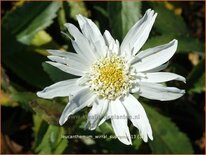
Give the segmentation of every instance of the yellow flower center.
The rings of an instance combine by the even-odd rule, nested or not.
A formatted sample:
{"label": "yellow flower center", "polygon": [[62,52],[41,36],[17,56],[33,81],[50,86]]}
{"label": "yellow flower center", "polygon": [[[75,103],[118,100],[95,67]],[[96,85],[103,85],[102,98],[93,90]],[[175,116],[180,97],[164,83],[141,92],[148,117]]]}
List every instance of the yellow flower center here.
{"label": "yellow flower center", "polygon": [[130,81],[131,76],[129,74],[129,69],[127,69],[126,65],[126,61],[122,58],[116,55],[112,55],[104,58],[102,58],[92,65],[90,76],[90,88],[100,96],[100,97],[105,98],[111,100],[115,100],[116,98],[126,94],[131,86]]}

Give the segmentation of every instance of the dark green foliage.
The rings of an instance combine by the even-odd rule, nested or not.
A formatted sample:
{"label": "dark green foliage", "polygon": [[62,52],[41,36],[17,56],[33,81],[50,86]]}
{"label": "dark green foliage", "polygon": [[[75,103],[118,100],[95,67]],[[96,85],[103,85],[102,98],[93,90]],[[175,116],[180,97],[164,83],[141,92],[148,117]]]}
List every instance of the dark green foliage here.
{"label": "dark green foliage", "polygon": [[[33,120],[29,125],[30,130],[34,133],[30,135],[32,147],[20,151],[20,153],[58,154],[65,153],[172,153],[176,154],[181,153],[203,153],[198,147],[196,142],[203,133],[203,129],[198,129],[199,134],[195,137],[190,129],[185,129],[185,127],[195,122],[199,126],[204,126],[203,115],[205,84],[205,68],[204,41],[192,33],[190,22],[188,22],[188,17],[183,14],[175,14],[174,7],[179,7],[184,10],[184,4],[171,3],[173,10],[166,7],[164,2],[141,2],[137,1],[129,2],[81,2],[65,1],[63,2],[24,2],[22,5],[11,8],[5,10],[2,18],[2,64],[3,72],[1,89],[3,93],[0,97],[0,102],[4,108],[13,108],[17,106],[30,115]],[[125,146],[116,139],[107,138],[103,139],[86,138],[69,140],[71,139],[61,138],[65,135],[100,135],[115,136],[109,120],[93,131],[84,130],[88,112],[90,108],[86,108],[74,115],[79,119],[71,119],[61,128],[58,122],[61,114],[65,106],[68,102],[68,98],[56,98],[52,100],[41,99],[36,96],[36,92],[53,83],[76,77],[60,70],[46,63],[48,54],[46,49],[62,49],[73,52],[69,39],[57,31],[61,30],[65,32],[64,23],[69,22],[77,25],[76,16],[79,13],[92,19],[100,28],[102,33],[106,29],[111,31],[112,36],[121,42],[129,30],[142,16],[147,8],[153,8],[158,14],[154,27],[148,40],[141,50],[164,44],[174,39],[178,39],[178,45],[177,52],[174,57],[177,59],[171,61],[167,71],[175,72],[187,78],[187,84],[182,87],[186,88],[186,94],[180,99],[170,103],[161,103],[140,98],[138,100],[142,102],[151,124],[153,131],[154,140],[148,143],[144,143],[139,137],[139,131],[132,126],[130,121],[128,125],[134,137],[133,142],[133,146]],[[12,123],[14,120],[21,121],[22,117],[15,119],[16,115],[24,116],[24,113],[20,114],[18,112],[13,114],[9,113],[7,118],[2,119],[4,127],[3,134],[7,134],[11,133],[10,137],[19,133],[9,132],[4,133],[9,126],[8,132],[12,130],[18,122]],[[188,55],[192,53],[197,54],[198,60],[198,64],[194,65],[189,61]],[[172,86],[182,86],[177,82],[170,82]],[[196,7],[196,2],[192,4],[185,2],[187,6]],[[1,2],[4,3],[13,4],[9,2]],[[179,122],[183,122],[182,126]]]}

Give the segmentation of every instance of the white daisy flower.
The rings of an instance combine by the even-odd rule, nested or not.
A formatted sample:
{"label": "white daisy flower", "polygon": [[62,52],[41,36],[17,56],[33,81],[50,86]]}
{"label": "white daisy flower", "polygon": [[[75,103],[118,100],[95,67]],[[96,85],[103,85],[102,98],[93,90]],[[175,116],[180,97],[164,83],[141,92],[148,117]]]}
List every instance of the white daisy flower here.
{"label": "white daisy flower", "polygon": [[85,126],[92,131],[108,119],[111,119],[111,124],[118,139],[123,143],[127,145],[133,144],[132,143],[128,125],[128,118],[138,130],[143,141],[147,142],[149,137],[153,141],[152,130],[150,124],[144,109],[140,102],[132,95],[134,93],[146,98],[154,100],[167,101],[177,99],[183,95],[186,91],[173,87],[167,87],[162,83],[173,80],[177,80],[185,82],[185,78],[177,74],[166,72],[159,72],[167,67],[167,62],[174,54],[177,48],[177,40],[173,40],[166,44],[142,51],[140,50],[148,38],[150,32],[157,15],[153,10],[149,9],[145,14],[128,32],[120,46],[118,40],[114,40],[110,33],[106,30],[103,35],[95,24],[89,19],[77,14],[77,18],[81,31],[73,24],[67,23],[65,25],[72,36],[71,40],[74,48],[77,53],[66,52],[62,52],[58,50],[47,50],[51,55],[47,57],[52,61],[46,62],[65,72],[71,74],[78,76],[78,78],[61,81],[54,84],[37,93],[39,97],[50,99],[57,97],[69,96],[70,101],[63,111],[59,121],[60,125],[64,124],[70,116],[87,106],[92,106],[88,116],[88,120]]}

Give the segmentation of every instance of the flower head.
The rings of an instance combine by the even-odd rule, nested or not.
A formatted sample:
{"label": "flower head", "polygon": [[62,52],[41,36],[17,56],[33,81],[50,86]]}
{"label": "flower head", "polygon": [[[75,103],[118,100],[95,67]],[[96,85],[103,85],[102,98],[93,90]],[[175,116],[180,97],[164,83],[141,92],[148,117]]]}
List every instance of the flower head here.
{"label": "flower head", "polygon": [[[70,101],[66,106],[59,120],[60,125],[63,125],[67,120],[69,116],[77,112],[87,106],[92,106],[88,116],[88,120],[86,126],[88,129],[93,130],[107,119],[111,119],[112,126],[116,135],[121,142],[128,145],[132,143],[130,133],[127,124],[128,118],[137,129],[138,128],[140,135],[145,142],[149,139],[153,140],[152,131],[149,121],[143,107],[139,102],[132,94],[135,93],[143,97],[154,100],[167,101],[177,99],[183,95],[185,91],[174,87],[167,87],[161,83],[173,80],[177,80],[185,82],[185,78],[177,74],[166,72],[159,72],[167,67],[167,62],[175,53],[177,46],[177,40],[173,40],[169,43],[142,51],[140,50],[148,38],[148,37],[157,15],[153,10],[149,9],[145,14],[128,32],[120,46],[118,40],[114,40],[108,31],[104,32],[103,36],[96,25],[89,19],[80,15],[76,16],[81,29],[81,33],[73,24],[65,24],[69,32],[73,37],[71,41],[74,48],[77,53],[63,52],[56,50],[47,50],[51,55],[47,57],[52,61],[46,62],[52,65],[67,73],[75,75],[80,78],[70,79],[58,82],[37,93],[39,97],[51,99],[52,98],[62,96],[69,96]],[[123,117],[113,117],[115,116],[125,116]]]}

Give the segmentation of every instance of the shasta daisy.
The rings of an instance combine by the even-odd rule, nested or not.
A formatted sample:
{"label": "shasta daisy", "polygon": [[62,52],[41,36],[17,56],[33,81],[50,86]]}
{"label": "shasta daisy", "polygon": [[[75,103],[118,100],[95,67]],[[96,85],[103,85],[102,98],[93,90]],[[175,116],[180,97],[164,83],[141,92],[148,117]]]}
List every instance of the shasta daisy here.
{"label": "shasta daisy", "polygon": [[[141,51],[141,49],[148,37],[157,15],[153,10],[150,9],[145,12],[145,15],[128,31],[120,46],[118,40],[113,39],[110,33],[106,30],[103,35],[95,24],[89,19],[77,14],[77,19],[80,26],[81,33],[77,27],[70,23],[66,23],[65,25],[72,36],[71,41],[76,53],[64,52],[57,50],[47,50],[51,55],[47,56],[51,61],[46,62],[52,65],[67,73],[78,76],[78,78],[70,79],[58,82],[37,93],[39,97],[50,99],[58,97],[68,96],[70,100],[63,111],[59,121],[60,125],[64,124],[70,116],[87,106],[92,107],[88,115],[88,120],[85,126],[92,131],[98,126],[108,119],[111,119],[111,124],[118,139],[123,143],[128,145],[132,144],[130,133],[127,125],[129,119],[138,130],[142,139],[146,142],[150,139],[153,140],[152,131],[148,118],[142,105],[133,95],[134,93],[146,98],[154,100],[167,101],[177,99],[183,95],[186,91],[173,87],[167,87],[162,83],[173,80],[177,80],[185,82],[185,78],[176,74],[168,72],[160,72],[168,66],[167,61],[173,56],[177,48],[177,40],[173,40],[169,43]],[[124,117],[113,117],[115,116],[126,116]]]}

